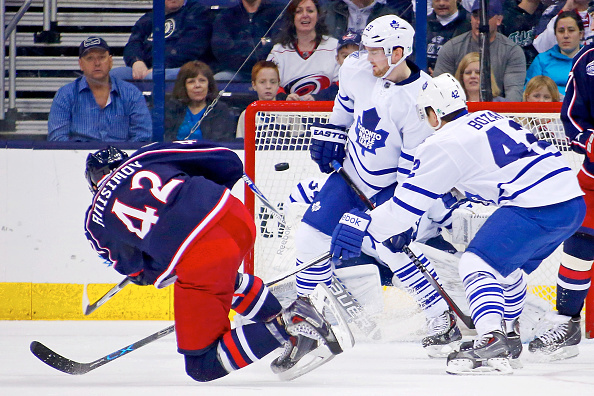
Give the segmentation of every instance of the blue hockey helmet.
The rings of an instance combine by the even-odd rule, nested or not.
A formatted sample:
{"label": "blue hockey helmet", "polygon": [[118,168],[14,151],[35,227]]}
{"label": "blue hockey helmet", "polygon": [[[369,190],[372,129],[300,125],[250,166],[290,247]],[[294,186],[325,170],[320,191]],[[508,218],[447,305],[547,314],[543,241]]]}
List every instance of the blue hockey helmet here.
{"label": "blue hockey helmet", "polygon": [[109,145],[108,147],[95,152],[88,155],[86,162],[85,176],[89,184],[90,189],[93,194],[97,191],[97,185],[104,176],[109,174],[128,158],[128,155],[124,152],[117,148]]}

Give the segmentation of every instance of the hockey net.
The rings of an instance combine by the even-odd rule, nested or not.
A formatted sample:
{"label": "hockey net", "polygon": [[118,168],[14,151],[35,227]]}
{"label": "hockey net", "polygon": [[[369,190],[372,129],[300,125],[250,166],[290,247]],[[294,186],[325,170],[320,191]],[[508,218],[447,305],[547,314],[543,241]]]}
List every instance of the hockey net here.
{"label": "hockey net", "polygon": [[[327,122],[334,102],[255,102],[248,107],[246,113],[245,146],[245,164],[246,172],[266,197],[285,217],[286,225],[281,224],[246,186],[245,203],[253,214],[257,230],[257,236],[254,251],[246,260],[245,268],[267,281],[295,265],[294,235],[304,209],[287,205],[288,197],[299,182],[309,178],[324,179],[328,175],[323,175],[309,156],[309,126],[314,122]],[[537,138],[546,140],[556,145],[577,173],[583,159],[569,149],[559,117],[561,103],[469,103],[469,111],[476,111],[489,109],[510,117],[534,133]],[[560,247],[527,278],[529,295],[538,297],[537,304],[543,309],[554,309],[557,272],[561,256]],[[396,290],[384,290],[383,311],[392,311],[385,316],[393,317],[396,311],[402,312],[397,320],[400,328],[404,319],[408,320],[418,308],[406,293]],[[394,337],[401,339],[413,334],[412,338],[423,335],[424,319],[417,318],[405,326],[422,328]],[[441,268],[436,262],[436,267],[447,291],[448,279],[457,282],[457,271],[446,274],[451,268]],[[457,235],[443,235],[463,251],[465,246],[463,241],[466,231],[459,229]],[[459,285],[456,291],[451,292],[461,307],[465,304],[463,291]],[[488,217],[489,208],[485,211],[480,210],[473,215],[478,219]],[[275,165],[287,162],[289,169],[276,170]]]}

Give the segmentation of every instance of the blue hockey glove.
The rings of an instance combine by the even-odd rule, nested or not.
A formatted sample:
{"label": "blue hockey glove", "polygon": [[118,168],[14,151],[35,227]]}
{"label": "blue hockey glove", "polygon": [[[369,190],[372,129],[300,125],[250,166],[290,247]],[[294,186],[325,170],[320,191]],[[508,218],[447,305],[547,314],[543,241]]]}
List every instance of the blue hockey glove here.
{"label": "blue hockey glove", "polygon": [[405,246],[409,245],[412,239],[413,231],[413,227],[404,232],[394,236],[390,238],[383,243],[388,249],[394,253],[402,252],[404,247]]}
{"label": "blue hockey glove", "polygon": [[331,124],[325,124],[315,123],[310,127],[311,135],[310,154],[313,161],[317,163],[321,172],[326,173],[330,173],[334,170],[330,164],[334,159],[342,164],[346,154],[345,147],[348,135],[345,131],[345,128]]}
{"label": "blue hockey glove", "polygon": [[333,232],[330,251],[335,261],[339,259],[346,260],[357,257],[361,255],[361,250],[362,242],[371,219],[369,215],[357,209],[354,209],[350,212],[344,214]]}

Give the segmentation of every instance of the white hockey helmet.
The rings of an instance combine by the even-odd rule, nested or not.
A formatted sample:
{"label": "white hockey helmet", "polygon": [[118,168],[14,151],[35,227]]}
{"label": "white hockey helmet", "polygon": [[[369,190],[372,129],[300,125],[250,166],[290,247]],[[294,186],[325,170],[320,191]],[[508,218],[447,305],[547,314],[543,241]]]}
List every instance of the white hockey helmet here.
{"label": "white hockey helmet", "polygon": [[417,100],[417,109],[420,120],[429,123],[426,108],[428,107],[432,108],[436,115],[438,120],[438,125],[434,127],[430,125],[433,129],[440,129],[442,122],[441,118],[458,110],[467,108],[466,101],[466,96],[464,90],[459,82],[450,73],[445,73],[428,81],[424,84]]}
{"label": "white hockey helmet", "polygon": [[[386,15],[377,18],[370,22],[363,31],[361,40],[361,44],[367,47],[382,47],[388,59],[388,64],[391,66],[390,71],[396,66],[402,62],[412,53],[415,33],[413,27],[405,20],[395,15]],[[403,47],[403,56],[394,66],[391,61],[392,52],[395,47]]]}

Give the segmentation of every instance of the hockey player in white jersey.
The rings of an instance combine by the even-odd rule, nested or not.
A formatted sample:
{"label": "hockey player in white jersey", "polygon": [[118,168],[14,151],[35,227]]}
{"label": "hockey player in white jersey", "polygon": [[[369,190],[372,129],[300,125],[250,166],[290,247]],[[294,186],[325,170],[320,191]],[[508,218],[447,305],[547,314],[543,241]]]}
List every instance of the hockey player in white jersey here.
{"label": "hockey player in white jersey", "polygon": [[[352,213],[345,215],[333,233],[332,248],[335,255],[356,254],[365,236],[370,236],[375,243],[385,243],[397,251],[410,242],[410,229],[439,196],[452,190],[468,199],[498,206],[473,239],[460,259],[459,270],[477,333],[474,342],[463,343],[459,351],[449,354],[446,372],[454,374],[513,373],[510,357],[518,357],[522,347],[517,330],[517,319],[522,311],[526,290],[522,272],[530,273],[569,236],[578,229],[585,215],[585,204],[575,175],[558,150],[547,142],[537,140],[534,135],[512,120],[491,111],[467,112],[464,92],[457,80],[447,73],[426,83],[418,100],[418,115],[438,131],[417,148],[412,171],[407,179],[396,187],[394,197],[367,214]],[[345,219],[354,216],[359,218],[359,227],[350,226]]]}
{"label": "hockey player in white jersey", "polygon": [[[406,58],[412,53],[414,31],[411,25],[397,16],[387,15],[376,19],[367,25],[362,35],[362,44],[366,50],[350,54],[339,71],[339,92],[328,124],[312,127],[311,157],[325,174],[332,171],[330,164],[334,159],[343,164],[345,171],[368,196],[378,204],[391,197],[395,183],[409,174],[415,147],[432,133],[431,129],[419,121],[415,111],[416,99],[422,86],[430,77]],[[384,247],[365,246],[365,252],[387,264],[404,286],[415,293],[415,298],[428,317],[429,332],[423,343],[431,357],[445,356],[460,343],[461,335],[454,316],[443,299],[431,286],[405,254],[394,254]],[[334,173],[328,179],[303,216],[303,221],[296,234],[297,264],[306,262],[328,251],[332,232],[343,214],[355,208],[364,210],[364,204],[338,174]],[[308,296],[319,282],[330,284],[332,275],[332,263],[328,261],[297,274],[297,292],[300,297]],[[433,275],[437,276],[430,262],[422,254],[420,259]]]}

